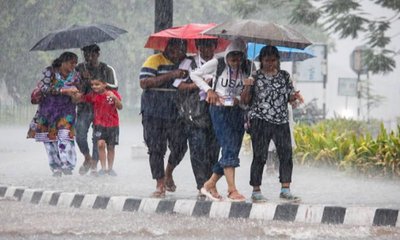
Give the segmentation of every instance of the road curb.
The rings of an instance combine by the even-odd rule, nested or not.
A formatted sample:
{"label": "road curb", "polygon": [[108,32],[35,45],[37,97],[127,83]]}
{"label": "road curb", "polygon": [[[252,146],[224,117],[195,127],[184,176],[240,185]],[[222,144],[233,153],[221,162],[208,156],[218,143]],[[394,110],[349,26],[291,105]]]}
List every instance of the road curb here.
{"label": "road curb", "polygon": [[13,198],[19,201],[28,202],[33,204],[80,208],[99,209],[131,212],[135,211],[148,213],[179,214],[196,217],[225,218],[239,218],[260,219],[274,221],[281,221],[311,223],[336,224],[367,226],[381,226],[400,227],[399,214],[399,209],[393,209],[366,207],[347,207],[283,203],[285,204],[271,203],[261,204],[226,202],[217,202],[182,199],[173,200],[169,199],[143,198],[138,198],[126,196],[107,196],[92,194],[63,192],[55,191],[46,191],[39,189],[32,189],[21,186],[4,186],[0,185],[0,197],[7,198]]}

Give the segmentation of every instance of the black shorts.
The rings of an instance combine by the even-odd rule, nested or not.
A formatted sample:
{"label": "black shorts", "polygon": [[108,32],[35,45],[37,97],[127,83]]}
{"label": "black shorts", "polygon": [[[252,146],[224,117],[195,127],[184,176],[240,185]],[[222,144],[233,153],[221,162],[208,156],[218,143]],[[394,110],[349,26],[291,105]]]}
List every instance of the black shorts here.
{"label": "black shorts", "polygon": [[108,144],[106,145],[118,145],[119,141],[119,127],[105,127],[97,125],[98,126],[94,126],[94,133],[93,135],[96,140],[106,140],[104,141]]}

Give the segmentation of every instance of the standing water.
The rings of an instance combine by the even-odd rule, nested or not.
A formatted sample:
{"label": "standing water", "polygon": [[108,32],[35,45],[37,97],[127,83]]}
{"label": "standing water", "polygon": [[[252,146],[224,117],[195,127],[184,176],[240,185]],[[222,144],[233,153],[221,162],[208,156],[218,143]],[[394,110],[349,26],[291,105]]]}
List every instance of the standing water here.
{"label": "standing water", "polygon": [[[77,209],[28,204],[7,198],[0,201],[0,239],[102,239],[106,238],[121,239],[150,239],[154,238],[187,239],[229,239],[233,238],[248,239],[400,239],[400,228],[338,225],[309,224],[247,219],[225,219],[189,217],[177,214],[169,215],[148,214],[140,212],[135,213],[84,209]],[[155,187],[155,182],[151,177],[146,151],[142,138],[142,129],[140,123],[121,123],[120,145],[116,147],[115,169],[119,176],[99,178],[79,175],[76,168],[73,175],[56,178],[51,176],[44,147],[39,143],[25,139],[27,126],[2,126],[0,130],[6,138],[0,139],[0,185],[13,186],[23,186],[36,189],[114,196],[129,196],[139,198],[149,197]],[[322,169],[300,166],[295,166],[294,171],[292,189],[294,193],[302,197],[302,204],[319,205],[374,207],[400,209],[400,186],[394,181],[351,176],[345,173],[329,169]],[[174,173],[178,191],[166,194],[168,199],[196,199],[197,191],[189,159],[187,155]],[[251,189],[248,184],[251,156],[241,152],[241,165],[237,172],[237,187],[250,201]],[[264,174],[262,189],[271,203],[282,203],[279,199],[279,185],[276,173]],[[219,191],[225,196],[225,183],[220,181]],[[83,157],[79,155],[77,168],[83,162]]]}

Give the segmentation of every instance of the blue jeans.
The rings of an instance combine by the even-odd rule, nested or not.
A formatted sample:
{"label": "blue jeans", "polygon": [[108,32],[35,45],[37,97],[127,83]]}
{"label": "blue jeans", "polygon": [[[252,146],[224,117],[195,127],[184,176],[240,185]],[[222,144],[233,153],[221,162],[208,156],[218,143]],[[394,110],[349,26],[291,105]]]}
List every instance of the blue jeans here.
{"label": "blue jeans", "polygon": [[238,167],[240,162],[239,157],[238,158],[241,147],[244,133],[244,115],[243,111],[240,107],[236,106],[232,107],[216,106],[209,106],[210,113],[215,134],[219,144],[221,147],[221,157],[219,161],[215,164],[213,168],[213,172],[219,175],[224,175],[223,168],[230,167]]}
{"label": "blue jeans", "polygon": [[[82,103],[78,105],[77,116],[75,127],[76,131],[76,141],[80,151],[83,154],[89,154],[89,148],[87,139],[88,131],[93,121],[94,117],[93,109],[91,105],[92,104]],[[96,139],[93,134],[92,138],[93,148],[92,155],[92,159],[97,162],[99,158],[98,154],[97,139]]]}

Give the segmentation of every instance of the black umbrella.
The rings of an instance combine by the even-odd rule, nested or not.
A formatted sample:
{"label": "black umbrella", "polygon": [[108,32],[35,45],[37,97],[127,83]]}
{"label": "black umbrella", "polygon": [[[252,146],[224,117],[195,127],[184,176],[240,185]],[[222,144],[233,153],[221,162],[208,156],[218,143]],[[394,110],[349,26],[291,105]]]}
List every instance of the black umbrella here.
{"label": "black umbrella", "polygon": [[50,33],[45,37],[35,44],[35,46],[29,51],[34,51],[39,50],[43,51],[61,49],[77,48],[81,48],[92,44],[114,40],[122,34],[127,33],[127,31],[123,29],[111,25],[103,24],[92,24],[90,25],[74,25],[68,28],[60,30]]}

